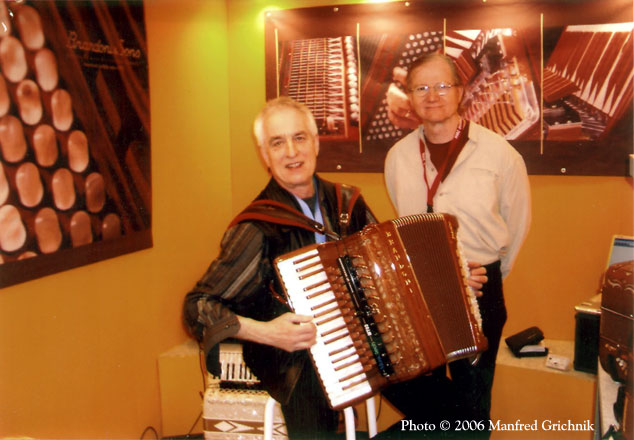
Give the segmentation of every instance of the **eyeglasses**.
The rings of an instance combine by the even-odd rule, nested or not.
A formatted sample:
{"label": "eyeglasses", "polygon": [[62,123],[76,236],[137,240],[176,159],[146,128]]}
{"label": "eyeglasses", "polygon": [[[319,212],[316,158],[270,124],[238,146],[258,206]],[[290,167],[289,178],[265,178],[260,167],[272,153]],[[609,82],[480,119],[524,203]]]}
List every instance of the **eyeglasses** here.
{"label": "eyeglasses", "polygon": [[437,95],[442,96],[446,95],[452,87],[456,86],[458,84],[451,84],[440,82],[432,86],[426,85],[420,85],[410,90],[417,97],[426,97],[429,93],[432,88],[435,91]]}

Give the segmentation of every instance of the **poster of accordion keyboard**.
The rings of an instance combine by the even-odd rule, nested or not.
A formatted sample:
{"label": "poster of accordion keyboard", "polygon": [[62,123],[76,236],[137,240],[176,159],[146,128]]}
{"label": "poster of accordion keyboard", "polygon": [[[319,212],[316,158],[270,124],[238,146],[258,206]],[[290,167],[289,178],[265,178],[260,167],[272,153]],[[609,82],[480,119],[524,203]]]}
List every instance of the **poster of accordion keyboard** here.
{"label": "poster of accordion keyboard", "polygon": [[110,0],[78,1],[0,1],[0,278],[0,287],[3,287],[152,246],[151,225],[150,129],[147,56],[143,5],[141,1]]}
{"label": "poster of accordion keyboard", "polygon": [[385,155],[391,146],[416,127],[401,126],[389,116],[391,97],[408,93],[403,83],[409,64],[426,53],[441,52],[453,58],[465,89],[460,111],[463,117],[482,125],[506,138],[523,156],[530,174],[628,176],[633,142],[633,41],[632,2],[628,0],[571,0],[567,1],[485,2],[450,0],[334,6],[272,11],[266,14],[266,99],[286,95],[308,105],[318,124],[320,143],[319,171],[382,172]]}

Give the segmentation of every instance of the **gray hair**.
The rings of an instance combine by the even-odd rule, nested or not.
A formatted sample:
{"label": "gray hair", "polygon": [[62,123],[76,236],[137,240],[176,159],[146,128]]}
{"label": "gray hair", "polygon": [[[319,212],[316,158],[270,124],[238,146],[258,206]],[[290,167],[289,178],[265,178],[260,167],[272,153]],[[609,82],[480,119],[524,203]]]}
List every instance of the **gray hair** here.
{"label": "gray hair", "polygon": [[317,138],[318,134],[318,129],[313,115],[307,106],[292,99],[286,96],[282,96],[268,101],[256,117],[254,121],[253,128],[254,134],[258,144],[261,147],[265,146],[264,131],[264,121],[269,115],[282,108],[291,109],[295,110],[303,114],[306,120],[310,134]]}

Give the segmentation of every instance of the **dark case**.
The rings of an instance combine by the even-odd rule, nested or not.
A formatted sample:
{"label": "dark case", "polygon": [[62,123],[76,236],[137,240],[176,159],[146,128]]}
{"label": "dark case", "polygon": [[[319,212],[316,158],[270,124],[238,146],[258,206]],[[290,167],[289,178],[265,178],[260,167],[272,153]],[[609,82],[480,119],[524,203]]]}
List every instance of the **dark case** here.
{"label": "dark case", "polygon": [[516,357],[537,356],[545,356],[547,353],[547,349],[542,355],[541,353],[537,354],[533,352],[525,353],[521,353],[520,350],[527,345],[535,345],[544,339],[543,332],[537,327],[533,326],[528,328],[505,339],[507,345]]}

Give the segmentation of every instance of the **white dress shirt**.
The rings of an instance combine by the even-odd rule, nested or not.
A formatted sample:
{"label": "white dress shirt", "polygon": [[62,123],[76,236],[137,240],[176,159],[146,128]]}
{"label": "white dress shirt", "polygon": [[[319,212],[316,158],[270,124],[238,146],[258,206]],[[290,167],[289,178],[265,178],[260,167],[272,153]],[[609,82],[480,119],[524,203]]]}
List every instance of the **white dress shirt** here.
{"label": "white dress shirt", "polygon": [[[467,259],[485,265],[500,259],[503,278],[509,273],[529,229],[531,218],[530,188],[525,165],[521,155],[501,136],[477,124],[470,122],[468,140],[447,177],[439,186],[433,200],[434,212],[454,214],[459,222],[458,235]],[[388,192],[399,216],[425,213],[427,209],[427,189],[423,175],[423,165],[418,141],[424,135],[422,125],[394,145],[389,151],[385,163],[385,178]],[[438,172],[431,161],[429,151],[425,148],[427,177],[429,182],[433,182]]]}

